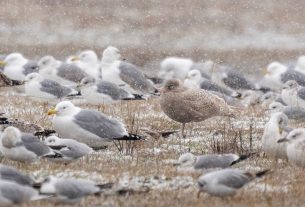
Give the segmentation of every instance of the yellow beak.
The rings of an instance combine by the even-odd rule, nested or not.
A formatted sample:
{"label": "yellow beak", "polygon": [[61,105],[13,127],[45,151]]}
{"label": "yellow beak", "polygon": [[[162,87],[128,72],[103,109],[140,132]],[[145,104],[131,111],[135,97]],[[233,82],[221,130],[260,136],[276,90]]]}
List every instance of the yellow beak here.
{"label": "yellow beak", "polygon": [[75,56],[71,58],[71,61],[76,61],[81,59],[77,56]]}
{"label": "yellow beak", "polygon": [[0,66],[4,67],[5,66],[7,65],[7,62],[3,61],[0,61]]}
{"label": "yellow beak", "polygon": [[269,74],[268,70],[266,68],[262,68],[261,71],[263,74],[264,75]]}
{"label": "yellow beak", "polygon": [[57,113],[57,111],[54,107],[53,109],[49,109],[48,112],[49,117],[51,115],[53,115]]}

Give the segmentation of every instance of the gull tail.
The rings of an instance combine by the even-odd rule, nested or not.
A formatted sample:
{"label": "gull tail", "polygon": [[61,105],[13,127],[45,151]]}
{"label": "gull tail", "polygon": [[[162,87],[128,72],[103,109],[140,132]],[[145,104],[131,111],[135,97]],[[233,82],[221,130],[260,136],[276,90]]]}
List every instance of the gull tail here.
{"label": "gull tail", "polygon": [[99,191],[94,194],[95,196],[99,196],[104,192],[106,191],[104,190],[108,190],[112,189],[112,188],[114,185],[114,183],[110,183],[112,182],[103,184],[98,184],[95,186],[99,188]]}
{"label": "gull tail", "polygon": [[257,178],[261,177],[265,175],[271,171],[270,169],[265,169],[267,170],[263,170],[255,173],[255,175]]}
{"label": "gull tail", "polygon": [[128,97],[121,99],[124,100],[144,100],[148,99],[144,96],[139,94],[134,94],[130,97]]}
{"label": "gull tail", "polygon": [[53,153],[42,156],[44,158],[63,158],[63,155],[57,151],[53,150]]}
{"label": "gull tail", "polygon": [[258,154],[256,153],[248,153],[250,154],[239,155],[239,158],[231,163],[231,166],[236,164],[251,157],[253,155]]}
{"label": "gull tail", "polygon": [[115,140],[119,140],[134,141],[142,140],[145,139],[141,136],[134,134],[129,134],[122,137],[113,139]]}
{"label": "gull tail", "polygon": [[81,96],[81,92],[80,91],[76,91],[76,90],[72,92],[66,97],[70,97]]}

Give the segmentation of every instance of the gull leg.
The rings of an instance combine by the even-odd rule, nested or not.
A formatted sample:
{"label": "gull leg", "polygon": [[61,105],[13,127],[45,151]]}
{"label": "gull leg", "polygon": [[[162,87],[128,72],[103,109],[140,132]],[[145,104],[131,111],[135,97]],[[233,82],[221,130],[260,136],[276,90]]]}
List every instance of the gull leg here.
{"label": "gull leg", "polygon": [[185,127],[185,123],[182,123],[182,130],[181,128],[182,133],[182,137],[185,138],[186,138]]}

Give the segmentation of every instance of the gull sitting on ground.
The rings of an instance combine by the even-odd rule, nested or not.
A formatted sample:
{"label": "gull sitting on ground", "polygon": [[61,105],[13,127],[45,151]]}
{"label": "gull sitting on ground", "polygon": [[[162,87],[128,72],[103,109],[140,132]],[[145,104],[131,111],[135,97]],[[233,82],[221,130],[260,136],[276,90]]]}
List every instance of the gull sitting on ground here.
{"label": "gull sitting on ground", "polygon": [[198,180],[198,184],[199,188],[198,197],[201,192],[205,192],[213,196],[221,197],[232,196],[236,194],[237,190],[241,188],[246,184],[255,179],[261,177],[266,174],[269,170],[265,170],[255,173],[251,173],[246,171],[235,169],[222,169],[224,170],[214,171],[201,176]]}
{"label": "gull sitting on ground", "polygon": [[283,101],[289,106],[293,106],[305,108],[305,87],[300,86],[297,82],[293,80],[288,80],[284,85],[282,89],[281,96]]}

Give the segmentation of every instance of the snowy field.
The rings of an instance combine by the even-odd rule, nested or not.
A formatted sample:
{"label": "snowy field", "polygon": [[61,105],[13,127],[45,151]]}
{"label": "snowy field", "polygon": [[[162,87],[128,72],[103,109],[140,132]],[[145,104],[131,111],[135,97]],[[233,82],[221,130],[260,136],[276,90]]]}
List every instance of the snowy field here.
{"label": "snowy field", "polygon": [[[20,52],[31,58],[37,59],[43,55],[50,54],[60,59],[84,49],[94,49],[100,56],[105,46],[112,45],[120,48],[124,57],[130,62],[142,67],[148,74],[155,74],[159,67],[160,60],[171,55],[190,57],[196,61],[211,59],[219,63],[226,63],[257,77],[257,71],[273,60],[288,62],[292,61],[305,51],[305,39],[304,14],[305,1],[296,0],[290,1],[228,0],[154,1],[117,1],[107,0],[103,1],[93,0],[89,1],[33,0],[17,1],[1,0],[0,5],[0,53]],[[120,119],[127,127],[129,132],[147,136],[145,141],[134,144],[132,153],[120,152],[113,146],[67,165],[52,162],[45,160],[32,164],[22,164],[2,159],[2,163],[11,165],[27,173],[36,179],[41,180],[48,175],[67,177],[88,178],[99,183],[114,182],[117,189],[128,189],[130,193],[119,195],[111,191],[99,197],[87,197],[79,206],[103,206],[107,207],[124,206],[262,206],[304,206],[305,181],[304,171],[285,162],[279,163],[277,167],[272,168],[272,161],[264,156],[261,150],[260,142],[264,126],[267,121],[263,111],[253,107],[234,119],[213,118],[204,122],[187,125],[187,139],[181,139],[178,133],[165,138],[154,135],[149,137],[147,131],[158,133],[164,131],[180,129],[180,124],[170,120],[160,109],[159,100],[156,98],[146,101],[125,102],[103,107],[92,106],[80,103],[79,107],[99,110],[110,116]],[[257,153],[247,161],[236,164],[237,168],[253,171],[273,168],[269,175],[250,184],[240,190],[235,197],[224,200],[204,194],[197,198],[197,179],[201,173],[178,169],[172,165],[174,161],[185,151],[190,151],[196,154],[211,153],[234,153],[245,154],[252,152]],[[46,128],[52,128],[50,119],[47,115],[47,111],[52,105],[20,95],[17,88],[0,88],[0,112],[5,112],[8,117],[22,121],[38,124]],[[54,206],[46,201],[37,201],[22,206]],[[293,126],[302,126],[305,124],[293,123]]]}

